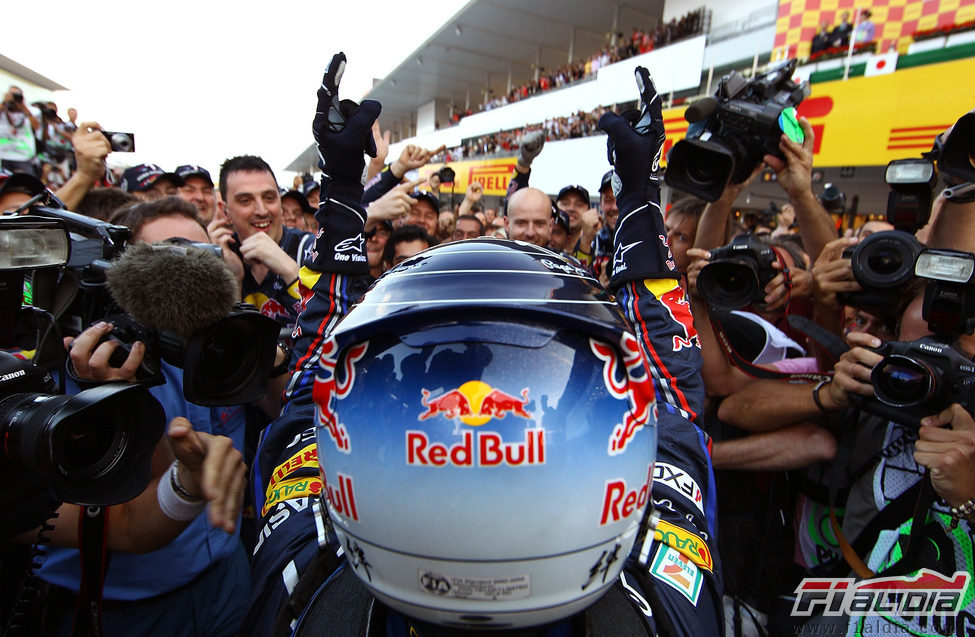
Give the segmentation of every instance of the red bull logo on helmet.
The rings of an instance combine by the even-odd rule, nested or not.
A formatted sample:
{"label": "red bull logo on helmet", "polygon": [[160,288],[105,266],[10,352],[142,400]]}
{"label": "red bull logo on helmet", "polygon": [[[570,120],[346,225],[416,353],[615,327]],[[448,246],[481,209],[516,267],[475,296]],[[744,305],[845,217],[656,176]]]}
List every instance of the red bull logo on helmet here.
{"label": "red bull logo on helmet", "polygon": [[636,513],[641,512],[648,502],[652,482],[653,464],[648,466],[647,480],[638,487],[629,488],[625,479],[620,478],[606,482],[599,526],[603,526],[610,523],[614,523],[630,517]]}
{"label": "red bull logo on helmet", "polygon": [[344,379],[338,379],[336,373],[338,344],[330,337],[324,344],[320,357],[319,370],[314,382],[313,391],[313,398],[318,407],[316,411],[316,426],[325,428],[339,451],[348,454],[351,450],[351,442],[346,428],[339,420],[333,409],[333,400],[346,397],[354,384],[355,376],[354,363],[363,357],[368,347],[368,342],[350,348],[344,358]]}
{"label": "red bull logo on helmet", "polygon": [[500,434],[495,432],[478,431],[476,435],[470,430],[462,431],[461,441],[448,446],[442,442],[432,442],[427,432],[412,430],[406,432],[406,460],[408,465],[442,467],[448,465],[459,467],[484,467],[509,466],[513,467],[545,464],[545,430],[541,428],[529,428],[524,430],[524,440],[513,442],[505,442]]}
{"label": "red bull logo on helmet", "polygon": [[617,349],[605,343],[590,338],[590,347],[595,356],[603,361],[603,379],[606,387],[612,396],[618,399],[628,399],[630,409],[624,414],[622,422],[615,425],[609,438],[608,447],[609,455],[614,456],[624,452],[637,433],[651,420],[651,416],[656,419],[655,402],[655,393],[644,356],[636,337],[629,333],[624,333],[619,342],[623,352],[622,361],[626,376],[618,379],[617,374],[621,357]]}
{"label": "red bull logo on helmet", "polygon": [[521,389],[521,398],[504,392],[481,381],[467,381],[459,387],[431,399],[432,392],[422,388],[422,405],[428,409],[417,418],[422,421],[440,415],[450,420],[458,419],[465,424],[472,426],[479,426],[488,422],[493,418],[502,419],[509,413],[522,418],[531,419],[531,415],[527,410],[529,388]]}

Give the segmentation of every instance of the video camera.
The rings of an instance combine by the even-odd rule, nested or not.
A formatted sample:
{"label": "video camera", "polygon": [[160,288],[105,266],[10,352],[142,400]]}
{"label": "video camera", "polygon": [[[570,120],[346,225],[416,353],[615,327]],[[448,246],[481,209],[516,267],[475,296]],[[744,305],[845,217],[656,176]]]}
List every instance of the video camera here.
{"label": "video camera", "polygon": [[[119,367],[136,339],[146,343],[146,354],[136,380],[149,386],[166,382],[161,373],[161,359],[183,370],[183,393],[188,401],[205,406],[228,406],[242,404],[261,398],[266,392],[267,381],[273,366],[280,329],[276,321],[259,313],[253,306],[240,304],[225,316],[185,336],[143,325],[131,317],[116,303],[108,289],[108,275],[125,249],[125,242],[132,235],[129,229],[54,207],[34,206],[30,213],[62,222],[70,232],[70,256],[60,273],[37,271],[32,279],[32,296],[35,304],[51,311],[65,331],[76,334],[101,320],[120,324],[121,329],[108,337],[123,344],[116,351],[111,363]],[[220,258],[219,246],[177,242],[170,246],[156,246],[155,250],[170,250],[176,255],[190,249],[202,249]],[[52,343],[56,350],[61,343]]]}
{"label": "video camera", "polygon": [[810,92],[806,82],[795,83],[792,79],[797,60],[793,59],[748,81],[735,71],[723,77],[714,96],[701,99],[690,106],[685,113],[685,118],[690,124],[686,138],[676,143],[670,151],[665,179],[668,185],[712,202],[718,199],[728,182],[741,183],[747,179],[766,154],[784,158],[778,146],[783,132],[799,144],[805,138],[795,116],[795,109]]}
{"label": "video camera", "polygon": [[927,279],[922,314],[933,334],[910,342],[887,342],[876,351],[885,357],[873,370],[871,375],[875,396],[871,398],[853,394],[854,404],[867,411],[909,426],[919,426],[921,418],[937,413],[956,401],[970,411],[975,407],[975,363],[961,352],[957,344],[958,336],[975,332],[975,255],[954,250],[924,249],[918,255],[914,269],[916,276]]}
{"label": "video camera", "polygon": [[764,288],[779,272],[772,267],[778,258],[770,246],[758,240],[750,234],[736,236],[729,245],[712,250],[710,262],[701,269],[697,281],[697,290],[713,309],[726,311],[739,309],[762,300],[765,296]]}
{"label": "video camera", "polygon": [[[150,480],[152,452],[166,425],[163,409],[143,385],[109,384],[71,396],[53,394],[57,385],[51,372],[7,351],[0,351],[0,477],[5,487],[0,498],[3,539],[41,524],[59,500],[83,505],[106,506],[128,501],[144,490]],[[48,312],[22,305],[25,271],[64,265],[69,261],[69,239],[66,224],[60,220],[22,216],[0,218],[0,348],[23,351],[33,349],[26,328],[33,318],[45,320],[56,333],[55,320]],[[33,343],[40,338],[37,329]]]}

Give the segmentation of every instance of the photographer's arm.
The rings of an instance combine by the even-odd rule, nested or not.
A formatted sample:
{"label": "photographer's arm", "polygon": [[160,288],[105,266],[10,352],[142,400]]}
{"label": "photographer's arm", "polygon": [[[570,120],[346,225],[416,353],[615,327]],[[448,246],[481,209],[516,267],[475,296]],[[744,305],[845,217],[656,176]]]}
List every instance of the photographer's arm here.
{"label": "photographer's arm", "polygon": [[831,460],[836,454],[836,440],[825,428],[810,422],[803,422],[782,427],[772,431],[756,433],[732,440],[714,442],[712,453],[712,462],[715,470],[768,471],[786,471],[804,468],[816,463]]}
{"label": "photographer's arm", "polygon": [[[195,432],[186,418],[176,418],[170,423],[168,443],[162,440],[153,455],[153,477],[146,489],[132,501],[108,508],[106,544],[108,550],[141,553],[157,550],[177,537],[200,512],[199,505],[187,502],[183,504],[191,514],[195,508],[197,513],[184,520],[176,520],[167,515],[160,504],[160,490],[172,489],[170,471],[174,457],[178,460],[176,481],[182,489],[206,502],[208,519],[212,525],[233,534],[243,501],[246,469],[241,454],[233,446],[230,438]],[[66,503],[58,509],[59,516],[53,521],[54,530],[49,533],[52,545],[78,547],[78,522],[82,507]],[[37,538],[36,530],[19,536],[21,541],[32,542]]]}
{"label": "photographer's arm", "polygon": [[948,200],[942,198],[943,204],[932,219],[927,237],[927,247],[975,252],[975,202],[959,203]]}
{"label": "photographer's arm", "polygon": [[703,249],[712,249],[725,245],[728,226],[735,201],[740,193],[752,183],[764,166],[760,162],[750,177],[740,184],[728,183],[718,200],[708,203],[705,207],[698,224],[693,247]]}
{"label": "photographer's arm", "polygon": [[82,122],[72,136],[72,140],[77,166],[76,171],[61,188],[54,193],[64,203],[68,210],[76,210],[83,198],[95,183],[104,176],[106,170],[105,159],[111,151],[111,146],[106,137],[102,134],[100,126],[94,122]]}
{"label": "photographer's arm", "polygon": [[791,140],[784,133],[780,140],[779,148],[786,157],[785,161],[773,155],[765,155],[764,162],[775,171],[780,185],[786,193],[795,210],[800,233],[805,249],[813,262],[817,260],[825,245],[837,237],[836,229],[831,218],[813,193],[812,188],[813,151],[815,139],[813,129],[806,118],[799,118],[804,134],[804,141],[800,144]]}

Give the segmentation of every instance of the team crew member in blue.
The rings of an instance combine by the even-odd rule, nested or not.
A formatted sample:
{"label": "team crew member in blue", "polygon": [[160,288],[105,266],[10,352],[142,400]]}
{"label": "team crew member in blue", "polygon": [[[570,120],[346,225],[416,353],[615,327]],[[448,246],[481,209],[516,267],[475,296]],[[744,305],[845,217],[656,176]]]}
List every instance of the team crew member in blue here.
{"label": "team crew member in blue", "polygon": [[[214,526],[205,512],[198,514],[178,537],[161,548],[142,554],[115,552],[109,559],[104,588],[103,628],[106,635],[171,635],[188,636],[235,635],[243,616],[249,578],[246,554],[241,544],[239,518],[235,513],[233,526]],[[165,410],[167,422],[179,417],[187,419],[195,431],[231,439],[235,449],[244,450],[244,411],[242,407],[205,407],[188,402],[183,395],[183,370],[164,362],[160,365],[166,382],[149,389]],[[69,634],[81,575],[77,550],[51,548],[38,576],[52,585],[42,616],[53,623],[48,634]],[[79,376],[91,381],[132,381],[145,349],[137,344],[124,365],[118,369],[107,364],[113,344],[99,342],[113,329],[110,324],[98,323],[81,334],[70,349],[73,366]],[[126,221],[137,228],[134,240],[153,242],[179,237],[208,244],[209,240],[192,206],[178,200],[181,209],[136,221],[131,216]]]}
{"label": "team crew member in blue", "polygon": [[298,289],[298,272],[300,264],[313,245],[313,235],[283,225],[281,197],[273,171],[262,158],[254,156],[240,156],[226,160],[222,166],[219,178],[221,200],[217,214],[207,228],[210,240],[224,248],[224,259],[241,282],[243,301],[254,305],[265,315],[278,320],[282,327],[292,328],[300,308],[300,295]]}
{"label": "team crew member in blue", "polygon": [[[366,222],[360,179],[366,154],[375,153],[370,129],[381,108],[375,101],[339,101],[337,91],[346,58],[339,53],[325,72],[314,127],[323,167],[317,246],[301,273],[303,299],[284,413],[264,431],[254,469],[258,532],[246,634],[259,635],[316,634],[446,636],[466,633],[459,627],[510,624],[509,635],[720,635],[723,631],[719,558],[716,552],[715,498],[707,437],[695,424],[703,398],[697,339],[665,238],[657,182],[652,178],[664,139],[659,98],[645,68],[639,71],[643,118],[634,126],[610,113],[599,124],[607,131],[620,216],[611,268],[617,306],[585,271],[526,244],[482,239],[439,246],[410,259],[375,283],[381,293],[385,278],[404,284],[402,302],[390,304],[370,292],[350,315],[350,308],[370,284],[367,261],[343,258]],[[532,597],[548,584],[544,570],[529,561],[513,561],[535,575],[504,578],[445,576],[410,565],[399,571],[413,587],[394,582],[397,568],[389,552],[366,539],[366,510],[374,506],[369,484],[378,481],[388,507],[388,524],[407,544],[438,532],[403,531],[395,522],[452,525],[471,519],[473,535],[488,500],[455,502],[440,522],[418,508],[442,502],[455,483],[431,472],[432,482],[404,484],[375,477],[399,471],[404,451],[390,451],[379,468],[376,455],[367,460],[373,470],[343,473],[362,456],[361,445],[385,444],[414,426],[406,464],[460,467],[459,481],[474,468],[461,444],[438,452],[430,427],[447,422],[447,429],[488,421],[498,429],[517,424],[525,442],[504,444],[505,465],[475,474],[488,491],[506,478],[516,481],[503,493],[525,492],[525,465],[555,467],[565,454],[546,452],[544,436],[560,436],[558,406],[532,398],[533,387],[554,382],[565,401],[619,386],[614,374],[577,374],[590,349],[606,362],[621,354],[629,361],[623,382],[631,409],[610,438],[594,446],[581,436],[604,432],[603,418],[589,419],[615,400],[572,411],[583,445],[575,447],[614,472],[642,462],[643,477],[635,481],[595,479],[589,463],[572,463],[582,488],[607,493],[591,517],[603,527],[632,522],[631,530],[580,570],[586,576],[536,600]],[[574,311],[561,314],[557,298],[521,299],[527,314],[546,321],[555,316],[591,331],[590,344],[546,373],[562,380],[517,380],[505,394],[492,373],[510,345],[523,349],[536,328],[520,322],[508,303],[479,298],[484,289],[470,278],[470,308],[507,311],[505,329],[483,332],[475,320],[446,335],[428,322],[438,312],[452,318],[464,314],[464,302],[437,299],[437,286],[427,287],[427,313],[410,298],[409,274],[422,281],[426,268],[445,276],[473,262],[461,250],[478,250],[491,259],[516,259],[539,282],[555,277],[567,287],[590,286],[590,296],[567,294]],[[587,506],[563,486],[532,505],[512,498],[510,510],[488,522],[511,529],[490,541],[520,553],[533,543],[548,543],[553,550],[580,515],[589,516]],[[547,519],[549,532],[526,533],[539,508],[553,504],[560,514]],[[489,442],[469,448],[481,464],[499,461]],[[391,343],[390,329],[415,356],[389,344],[391,357],[376,356],[377,342]],[[384,380],[374,408],[356,392]],[[342,350],[341,338],[364,331],[371,339]],[[442,339],[469,345],[430,357]],[[543,411],[546,425],[540,431],[520,424]],[[477,379],[449,392],[460,369]],[[419,321],[417,339],[392,321]],[[618,346],[599,346],[607,334],[622,335]],[[469,355],[482,351],[483,376],[479,374]],[[559,556],[567,574],[576,572],[572,557]],[[605,323],[588,322],[588,312],[605,313]],[[376,426],[372,440],[362,420],[368,416]],[[457,615],[471,606],[492,611]],[[508,438],[480,427],[478,435]],[[481,279],[497,274],[482,267]],[[521,364],[537,377],[539,368]],[[656,459],[652,449],[656,419]]]}

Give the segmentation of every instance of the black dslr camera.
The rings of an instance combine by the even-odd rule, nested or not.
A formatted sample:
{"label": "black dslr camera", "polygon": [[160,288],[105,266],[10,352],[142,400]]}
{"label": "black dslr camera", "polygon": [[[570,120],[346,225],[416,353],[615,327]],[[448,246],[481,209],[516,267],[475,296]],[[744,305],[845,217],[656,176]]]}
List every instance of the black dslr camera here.
{"label": "black dslr camera", "polygon": [[975,363],[961,352],[957,344],[958,335],[975,332],[975,288],[972,284],[975,273],[975,254],[950,250],[924,249],[916,259],[915,272],[918,277],[927,279],[922,314],[933,334],[910,342],[888,342],[876,351],[885,357],[873,370],[871,375],[875,396],[870,398],[853,394],[854,403],[864,409],[905,425],[918,426],[923,417],[939,412],[956,401],[970,411],[975,407]]}
{"label": "black dslr camera", "polygon": [[454,183],[456,175],[454,170],[449,166],[445,165],[436,172],[442,184],[443,183]]}
{"label": "black dslr camera", "polygon": [[779,272],[772,266],[778,259],[770,246],[756,239],[750,234],[738,235],[729,245],[712,250],[710,262],[701,269],[697,281],[697,289],[701,296],[716,310],[728,311],[741,308],[760,301],[765,297],[764,288]]}
{"label": "black dslr camera", "polygon": [[114,505],[131,499],[144,490],[150,479],[152,450],[165,428],[164,410],[143,385],[109,384],[68,397],[54,392],[59,388],[51,371],[13,353],[38,349],[43,334],[59,333],[55,319],[47,312],[21,303],[31,288],[23,284],[25,271],[48,270],[67,262],[70,242],[64,221],[27,216],[0,217],[0,309],[0,348],[0,370],[0,479],[5,486],[0,498],[1,538],[6,539],[41,524],[59,501],[98,506]]}
{"label": "black dslr camera", "polygon": [[739,183],[747,179],[766,153],[784,158],[778,146],[783,131],[798,143],[804,139],[795,116],[795,109],[810,92],[806,82],[795,83],[792,79],[797,60],[793,59],[760,76],[748,81],[735,71],[723,77],[714,96],[702,99],[690,106],[685,113],[685,118],[690,124],[686,138],[676,143],[670,151],[665,179],[668,185],[710,201],[717,201],[728,182]]}
{"label": "black dslr camera", "polygon": [[862,288],[861,292],[842,292],[837,294],[838,301],[842,304],[867,309],[895,310],[898,300],[895,290],[902,289],[915,280],[915,264],[924,246],[912,234],[897,230],[873,233],[855,246],[851,246],[845,249],[842,256],[851,259],[852,273]]}

